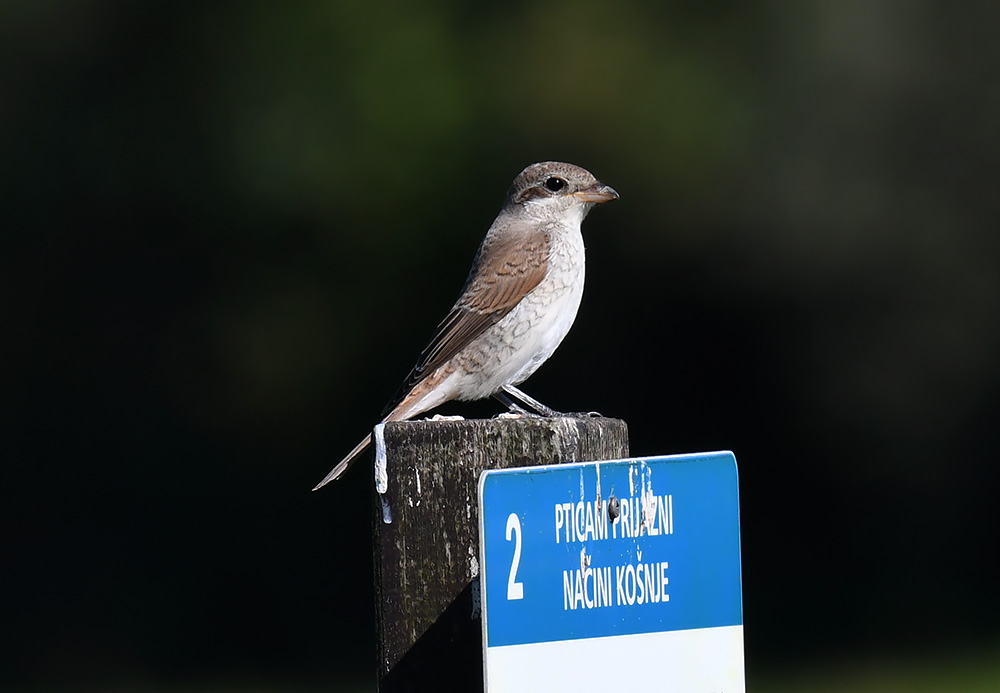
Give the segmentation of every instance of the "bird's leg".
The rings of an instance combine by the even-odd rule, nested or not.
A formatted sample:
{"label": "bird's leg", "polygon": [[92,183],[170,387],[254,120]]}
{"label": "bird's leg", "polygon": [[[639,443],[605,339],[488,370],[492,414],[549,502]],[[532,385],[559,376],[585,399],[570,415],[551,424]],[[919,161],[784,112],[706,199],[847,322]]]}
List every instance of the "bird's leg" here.
{"label": "bird's leg", "polygon": [[545,417],[556,417],[563,416],[563,414],[552,409],[524,393],[512,385],[507,384],[501,388],[504,394],[515,399],[529,407],[539,414]]}
{"label": "bird's leg", "polygon": [[501,391],[493,394],[493,398],[505,405],[510,413],[522,416],[538,416],[538,415],[522,407]]}

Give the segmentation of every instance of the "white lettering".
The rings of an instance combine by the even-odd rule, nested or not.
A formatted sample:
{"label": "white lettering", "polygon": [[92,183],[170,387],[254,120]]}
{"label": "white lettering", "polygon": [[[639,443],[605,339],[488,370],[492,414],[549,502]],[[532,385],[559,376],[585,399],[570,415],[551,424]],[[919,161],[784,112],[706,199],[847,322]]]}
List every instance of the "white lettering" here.
{"label": "white lettering", "polygon": [[651,495],[648,498],[648,506],[646,509],[646,515],[649,519],[648,534],[651,536],[657,536],[661,534],[660,528],[656,523],[656,512],[658,497]]}
{"label": "white lettering", "polygon": [[630,605],[634,604],[636,599],[636,575],[635,566],[628,564],[625,570],[625,586],[627,603]]}
{"label": "white lettering", "polygon": [[649,603],[660,603],[661,594],[659,578],[660,578],[659,572],[660,564],[654,564],[651,570],[649,565],[644,572],[645,587]]}
{"label": "white lettering", "polygon": [[636,565],[637,597],[637,604],[643,604],[646,600],[646,595],[645,582],[643,578],[643,573],[646,572],[647,566],[641,562]]}
{"label": "white lettering", "polygon": [[595,600],[598,606],[607,606],[611,604],[611,566],[597,569],[595,579],[595,592],[596,590]]}
{"label": "white lettering", "polygon": [[585,512],[585,503],[581,501],[577,503],[575,510],[574,525],[574,530],[575,534],[574,541],[582,541],[585,531],[585,520],[584,516]]}
{"label": "white lettering", "polygon": [[560,543],[560,530],[564,524],[564,511],[562,505],[557,504],[555,507],[555,528],[556,544]]}
{"label": "white lettering", "polygon": [[585,531],[584,536],[584,540],[593,540],[595,535],[594,516],[594,506],[590,503],[586,503]]}

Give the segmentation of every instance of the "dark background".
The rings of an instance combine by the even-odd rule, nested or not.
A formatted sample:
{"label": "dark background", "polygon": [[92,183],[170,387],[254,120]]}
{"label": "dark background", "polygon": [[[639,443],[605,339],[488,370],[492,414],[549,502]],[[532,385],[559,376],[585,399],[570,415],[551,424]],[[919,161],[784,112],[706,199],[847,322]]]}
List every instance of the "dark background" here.
{"label": "dark background", "polygon": [[[825,680],[835,663],[917,663],[950,656],[994,658],[1000,645],[996,430],[1000,399],[1000,175],[1000,4],[914,1],[601,2],[461,3],[20,1],[0,9],[0,141],[3,436],[0,684],[7,688],[277,689],[375,684],[368,461],[319,494],[308,491],[369,429],[459,291],[476,247],[516,173],[533,160],[560,159],[583,165],[621,192],[622,201],[596,209],[586,223],[588,287],[576,325],[558,353],[524,388],[557,410],[598,410],[628,420],[634,455],[732,449],[740,462],[747,669],[751,689],[763,690],[802,670],[801,682]],[[490,416],[497,404],[447,405],[442,413]]]}

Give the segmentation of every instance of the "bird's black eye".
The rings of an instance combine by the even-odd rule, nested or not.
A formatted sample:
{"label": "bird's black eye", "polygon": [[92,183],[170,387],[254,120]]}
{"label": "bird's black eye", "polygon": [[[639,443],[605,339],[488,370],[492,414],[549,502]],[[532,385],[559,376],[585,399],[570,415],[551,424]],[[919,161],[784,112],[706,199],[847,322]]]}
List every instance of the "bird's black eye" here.
{"label": "bird's black eye", "polygon": [[566,184],[564,180],[560,178],[556,177],[551,177],[546,180],[544,185],[549,191],[553,192],[557,192],[564,188]]}

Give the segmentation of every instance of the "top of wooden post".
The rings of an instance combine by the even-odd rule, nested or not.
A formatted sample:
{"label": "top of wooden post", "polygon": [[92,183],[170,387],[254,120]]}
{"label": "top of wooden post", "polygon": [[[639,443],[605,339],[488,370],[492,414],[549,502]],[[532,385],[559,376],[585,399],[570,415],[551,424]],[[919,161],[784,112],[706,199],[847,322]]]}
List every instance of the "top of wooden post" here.
{"label": "top of wooden post", "polygon": [[505,418],[482,420],[447,420],[385,423],[375,429],[376,491],[374,510],[376,587],[379,642],[379,687],[381,691],[482,690],[482,647],[479,614],[478,483],[482,470],[625,458],[629,455],[627,426],[624,421],[593,416]]}

